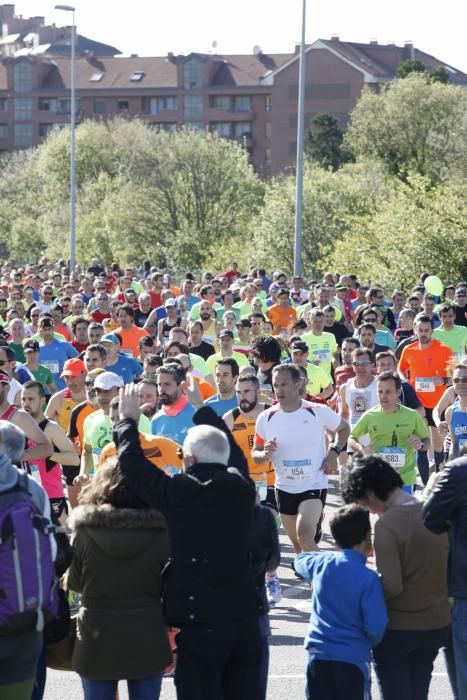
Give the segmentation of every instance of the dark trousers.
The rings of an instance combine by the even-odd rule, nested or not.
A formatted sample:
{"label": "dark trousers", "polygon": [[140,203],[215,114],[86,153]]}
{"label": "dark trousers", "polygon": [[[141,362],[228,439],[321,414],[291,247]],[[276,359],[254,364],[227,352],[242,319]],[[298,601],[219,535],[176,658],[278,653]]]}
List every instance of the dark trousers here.
{"label": "dark trousers", "polygon": [[314,659],[309,661],[306,674],[307,678],[306,697],[309,700],[364,700],[365,696],[365,679],[361,670],[355,664],[337,661],[318,660]]}
{"label": "dark trousers", "polygon": [[401,630],[387,630],[382,641],[373,651],[376,675],[383,700],[427,700],[433,667],[433,663],[440,648],[446,646],[451,628],[447,627],[436,630],[411,631]]}
{"label": "dark trousers", "polygon": [[266,694],[264,666],[265,662],[265,647],[268,643],[260,619],[256,619],[205,626],[183,627],[176,638],[177,646],[177,663],[175,673],[175,683],[178,700],[265,700]]}

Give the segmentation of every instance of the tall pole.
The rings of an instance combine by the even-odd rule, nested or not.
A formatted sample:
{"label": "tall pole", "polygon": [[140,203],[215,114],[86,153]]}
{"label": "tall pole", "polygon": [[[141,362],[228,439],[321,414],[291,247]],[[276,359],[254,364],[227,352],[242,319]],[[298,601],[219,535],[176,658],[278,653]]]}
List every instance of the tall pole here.
{"label": "tall pole", "polygon": [[72,12],[71,62],[71,115],[70,119],[71,137],[70,179],[70,276],[75,269],[76,259],[76,164],[75,160],[76,154],[76,91],[75,68],[75,52],[76,32],[74,10]]}
{"label": "tall pole", "polygon": [[294,275],[299,276],[301,271],[302,234],[303,216],[303,180],[304,158],[304,133],[305,111],[305,93],[306,61],[305,50],[306,20],[306,0],[302,0],[302,30],[299,60],[299,75],[298,108],[297,143],[296,174],[296,194],[295,217],[294,254]]}
{"label": "tall pole", "polygon": [[71,12],[72,16],[71,47],[71,83],[70,88],[71,92],[70,107],[70,145],[71,149],[70,162],[70,224],[69,237],[70,259],[70,275],[73,273],[76,262],[76,164],[75,160],[76,154],[76,93],[75,66],[75,49],[76,37],[75,14],[75,8],[68,5],[56,5],[54,9]]}

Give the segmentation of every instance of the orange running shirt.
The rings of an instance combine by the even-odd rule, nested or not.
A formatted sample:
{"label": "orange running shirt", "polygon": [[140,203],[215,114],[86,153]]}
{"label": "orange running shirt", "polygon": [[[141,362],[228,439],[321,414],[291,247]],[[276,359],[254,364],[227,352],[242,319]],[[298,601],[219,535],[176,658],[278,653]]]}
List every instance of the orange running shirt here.
{"label": "orange running shirt", "polygon": [[124,330],[120,327],[114,330],[114,332],[119,334],[122,339],[122,352],[130,351],[135,359],[139,356],[139,350],[138,345],[140,337],[149,336],[149,333],[145,330],[134,325],[130,329]]}
{"label": "orange running shirt", "polygon": [[267,487],[274,486],[275,482],[275,472],[271,461],[261,464],[256,464],[253,460],[251,454],[253,448],[254,442],[256,423],[256,418],[249,419],[240,413],[240,409],[235,408],[232,413],[233,421],[232,434],[237,444],[242,450],[247,461],[249,473],[252,478],[266,473]]}
{"label": "orange running shirt", "polygon": [[[139,436],[140,444],[146,458],[156,467],[163,470],[167,467],[174,467],[181,469],[182,465],[182,461],[177,452],[179,447],[176,442],[168,438],[160,436],[154,436],[139,432]],[[117,449],[115,443],[111,442],[104,447],[99,458],[99,465],[103,465],[107,458],[117,455]]]}
{"label": "orange running shirt", "polygon": [[289,325],[296,320],[296,312],[295,308],[289,306],[285,307],[281,307],[278,303],[269,308],[267,314],[273,326],[273,333],[276,335],[288,330]]}
{"label": "orange running shirt", "polygon": [[447,364],[453,357],[453,352],[448,346],[433,338],[430,345],[425,348],[421,349],[417,341],[405,347],[402,353],[399,363],[399,369],[408,375],[409,381],[415,390],[420,401],[425,408],[431,409],[435,407],[447,388],[444,384],[434,385],[433,378],[437,377],[447,378]]}

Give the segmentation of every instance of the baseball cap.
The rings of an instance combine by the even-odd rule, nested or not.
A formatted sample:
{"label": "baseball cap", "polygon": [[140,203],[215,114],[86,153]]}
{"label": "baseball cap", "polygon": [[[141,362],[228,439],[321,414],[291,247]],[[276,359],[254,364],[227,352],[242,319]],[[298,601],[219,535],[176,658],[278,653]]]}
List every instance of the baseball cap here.
{"label": "baseball cap", "polygon": [[10,379],[6,371],[0,369],[0,383],[10,383]]}
{"label": "baseball cap", "polygon": [[46,317],[41,317],[39,320],[38,327],[41,328],[52,328],[54,327],[54,323],[52,318],[48,316],[44,316]]}
{"label": "baseball cap", "polygon": [[166,300],[164,305],[166,308],[169,307],[175,307],[179,304],[177,304],[177,300],[174,298],[170,298]]}
{"label": "baseball cap", "polygon": [[241,320],[237,321],[235,325],[244,327],[251,328],[251,323],[249,319],[239,319]]}
{"label": "baseball cap", "polygon": [[94,388],[99,389],[108,390],[116,387],[119,388],[123,387],[123,378],[113,372],[103,372],[96,377],[94,383]]}
{"label": "baseball cap", "polygon": [[113,333],[108,333],[103,335],[100,341],[100,343],[107,342],[114,344],[119,344],[119,341],[117,336]]}
{"label": "baseball cap", "polygon": [[83,362],[83,361],[78,358],[73,358],[68,360],[64,363],[63,370],[60,376],[62,377],[66,376],[71,377],[75,377],[87,371]]}
{"label": "baseball cap", "polygon": [[40,347],[38,342],[36,340],[32,339],[28,339],[23,342],[23,352],[26,352],[31,351],[36,352],[40,351]]}
{"label": "baseball cap", "polygon": [[234,337],[233,332],[227,329],[223,329],[225,330],[221,330],[218,334],[218,338],[226,337],[230,337],[232,340]]}
{"label": "baseball cap", "polygon": [[335,288],[337,292],[338,291],[345,291],[347,290],[347,286],[341,283],[338,283]]}
{"label": "baseball cap", "polygon": [[296,351],[304,352],[305,353],[309,351],[309,349],[307,343],[303,341],[294,341],[291,346],[290,348],[291,352]]}

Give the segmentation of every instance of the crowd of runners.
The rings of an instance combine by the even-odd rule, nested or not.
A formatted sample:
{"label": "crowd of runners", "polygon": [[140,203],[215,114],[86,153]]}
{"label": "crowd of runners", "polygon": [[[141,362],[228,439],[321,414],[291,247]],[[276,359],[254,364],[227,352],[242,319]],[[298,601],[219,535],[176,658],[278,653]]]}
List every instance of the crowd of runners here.
{"label": "crowd of runners", "polygon": [[[257,268],[242,272],[234,262],[225,272],[177,275],[152,267],[149,261],[137,267],[104,266],[95,258],[88,269],[70,273],[64,260],[22,266],[8,260],[0,271],[0,700],[39,700],[44,694],[46,670],[56,651],[70,641],[70,666],[80,675],[86,700],[115,700],[118,680],[127,680],[131,700],[157,700],[164,674],[173,674],[179,700],[261,700],[267,697],[269,608],[281,603],[279,528],[283,528],[296,554],[293,568],[298,581],[309,581],[312,609],[307,646],[306,695],[315,700],[363,700],[370,697],[370,661],[374,667],[383,700],[427,699],[434,659],[442,648],[454,698],[467,699],[467,460],[467,310],[467,281],[456,281],[430,293],[432,276],[423,272],[410,290],[390,290],[354,274],[328,274],[313,280]],[[337,551],[319,553],[329,475],[334,475],[343,503],[329,523]],[[378,514],[372,539],[369,512]]]}

